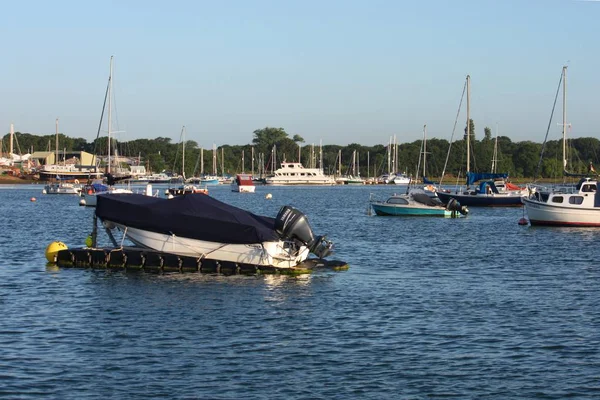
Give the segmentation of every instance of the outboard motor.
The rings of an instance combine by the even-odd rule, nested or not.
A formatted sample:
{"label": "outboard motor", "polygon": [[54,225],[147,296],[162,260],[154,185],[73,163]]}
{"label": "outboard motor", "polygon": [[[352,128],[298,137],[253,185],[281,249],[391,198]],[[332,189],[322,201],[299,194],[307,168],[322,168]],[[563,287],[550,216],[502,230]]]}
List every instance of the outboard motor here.
{"label": "outboard motor", "polygon": [[463,215],[467,215],[468,214],[468,210],[466,206],[461,206],[459,202],[454,198],[451,198],[448,202],[446,206],[446,208],[450,211],[456,211]]}
{"label": "outboard motor", "polygon": [[306,216],[298,210],[289,206],[283,206],[277,215],[275,221],[275,230],[280,235],[283,240],[291,240],[300,246],[305,245],[311,253],[315,254],[319,258],[323,258],[331,254],[333,250],[333,243],[324,236],[317,236],[315,237]]}

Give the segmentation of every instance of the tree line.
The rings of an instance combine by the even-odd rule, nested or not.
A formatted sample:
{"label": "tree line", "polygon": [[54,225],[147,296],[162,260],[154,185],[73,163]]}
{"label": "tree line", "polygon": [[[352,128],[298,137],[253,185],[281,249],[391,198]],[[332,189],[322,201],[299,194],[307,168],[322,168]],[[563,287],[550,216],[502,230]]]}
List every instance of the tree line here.
{"label": "tree line", "polygon": [[[243,145],[221,145],[216,149],[217,174],[251,173],[253,153],[255,176],[262,167],[267,173],[285,160],[291,162],[301,161],[305,167],[320,167],[321,152],[325,174],[346,174],[350,171],[353,152],[357,153],[359,170],[361,177],[374,177],[388,172],[388,143],[369,146],[353,143],[346,146],[309,144],[299,135],[290,136],[283,128],[266,127],[254,131],[251,143]],[[557,179],[563,175],[562,140],[549,141],[545,144],[528,141],[514,142],[507,136],[492,137],[490,127],[485,127],[481,140],[476,139],[474,125],[471,120],[470,152],[471,156],[471,172],[490,172],[494,160],[497,172],[504,172],[515,178],[534,178]],[[153,139],[141,139],[114,143],[119,155],[139,160],[149,171],[182,174],[182,143],[173,143],[170,138],[160,137]],[[445,173],[450,176],[464,177],[466,166],[466,126],[464,137],[451,143],[444,139],[431,138],[426,141],[426,174],[430,179],[440,178],[448,157]],[[588,170],[590,162],[596,163],[600,152],[600,140],[593,138],[578,138],[568,140],[568,171],[574,173],[584,173]],[[203,163],[200,163],[200,148],[194,140],[186,140],[185,145],[185,176],[198,175],[202,170],[207,174],[213,174],[213,149],[203,149]],[[398,171],[421,177],[423,166],[417,171],[420,158],[422,163],[422,139],[398,145]],[[107,137],[102,137],[90,142],[82,138],[72,138],[59,133],[59,147],[68,151],[83,151],[100,155],[107,154]],[[40,136],[16,132],[17,152],[54,151],[55,135]],[[2,151],[6,152],[7,134],[2,139]],[[338,155],[341,150],[341,172]],[[277,160],[273,163],[273,152]],[[543,148],[544,158],[540,157]],[[242,166],[242,153],[245,161]]]}

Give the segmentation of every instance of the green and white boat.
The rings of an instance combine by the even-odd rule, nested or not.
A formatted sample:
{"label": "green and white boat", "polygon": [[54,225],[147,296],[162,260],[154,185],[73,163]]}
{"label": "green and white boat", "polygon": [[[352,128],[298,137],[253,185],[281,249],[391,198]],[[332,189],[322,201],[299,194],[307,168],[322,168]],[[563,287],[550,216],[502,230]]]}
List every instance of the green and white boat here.
{"label": "green and white boat", "polygon": [[432,198],[426,194],[423,190],[413,189],[406,194],[395,194],[384,201],[375,201],[370,198],[370,204],[377,215],[384,216],[424,216],[455,217],[464,216],[468,214],[468,209],[456,201],[452,201],[445,205],[436,198]]}

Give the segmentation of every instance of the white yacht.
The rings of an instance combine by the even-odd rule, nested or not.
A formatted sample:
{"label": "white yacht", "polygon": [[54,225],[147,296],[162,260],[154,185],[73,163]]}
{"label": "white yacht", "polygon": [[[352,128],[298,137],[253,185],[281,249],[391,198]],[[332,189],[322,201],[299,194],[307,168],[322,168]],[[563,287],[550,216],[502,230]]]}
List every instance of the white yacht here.
{"label": "white yacht", "polygon": [[325,175],[322,169],[318,168],[304,168],[301,163],[291,162],[281,162],[281,168],[275,170],[274,175],[266,179],[266,183],[272,185],[335,185],[336,181],[333,177]]}

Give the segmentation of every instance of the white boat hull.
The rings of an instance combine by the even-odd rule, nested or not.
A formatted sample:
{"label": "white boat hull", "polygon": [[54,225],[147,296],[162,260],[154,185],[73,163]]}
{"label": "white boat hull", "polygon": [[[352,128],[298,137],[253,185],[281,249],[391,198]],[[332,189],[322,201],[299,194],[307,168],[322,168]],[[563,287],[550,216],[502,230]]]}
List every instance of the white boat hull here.
{"label": "white boat hull", "polygon": [[296,255],[290,255],[287,250],[288,246],[285,242],[281,241],[266,242],[253,244],[231,244],[206,241],[153,232],[125,226],[109,222],[105,225],[114,225],[120,230],[134,243],[139,246],[163,252],[185,256],[200,257],[223,261],[281,268],[292,268],[307,258],[309,254],[308,248],[302,246]]}
{"label": "white boat hull", "polygon": [[251,185],[238,185],[234,183],[230,186],[232,186],[232,190],[233,192],[246,193],[255,193],[255,186]]}
{"label": "white boat hull", "polygon": [[[523,202],[531,225],[571,226],[581,226],[600,227],[600,208],[585,204],[577,205],[566,205],[550,204],[531,199],[523,198]],[[589,200],[593,200],[591,197]]]}

